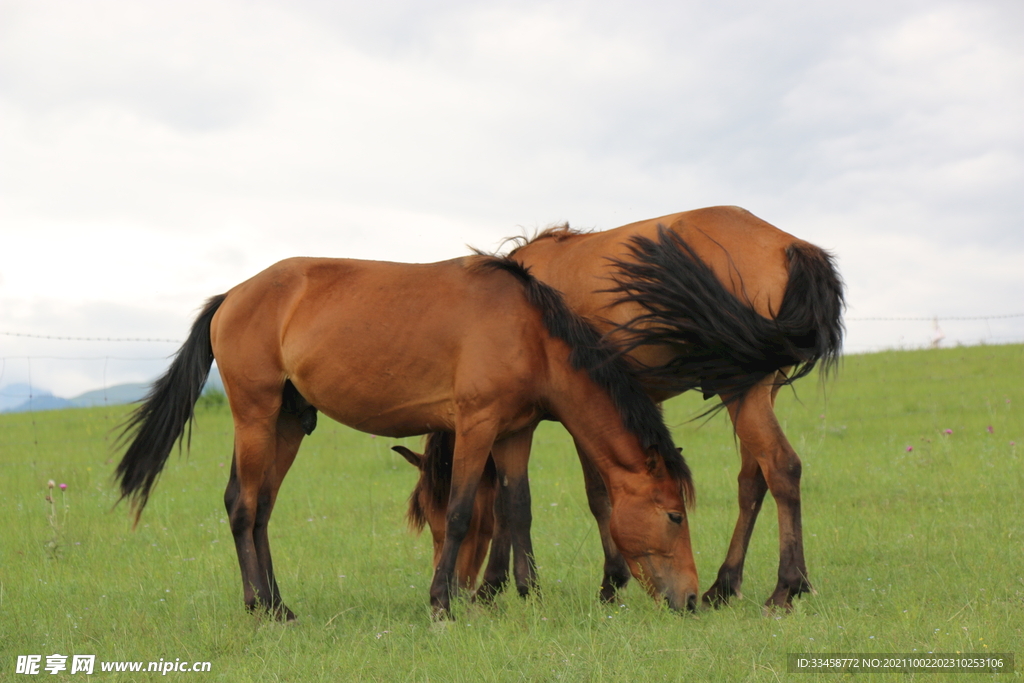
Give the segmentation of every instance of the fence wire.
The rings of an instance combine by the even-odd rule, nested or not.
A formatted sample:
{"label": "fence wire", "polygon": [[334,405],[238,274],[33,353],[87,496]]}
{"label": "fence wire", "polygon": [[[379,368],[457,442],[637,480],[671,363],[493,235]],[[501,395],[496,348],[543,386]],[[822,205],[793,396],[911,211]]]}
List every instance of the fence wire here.
{"label": "fence wire", "polygon": [[[155,337],[107,337],[64,334],[42,334],[0,329],[0,412],[43,410],[67,406],[66,400],[49,390],[70,386],[95,388],[91,391],[76,392],[65,388],[63,394],[90,395],[85,405],[116,405],[124,403],[123,386],[127,384],[147,384],[166,370],[175,349],[170,347],[167,354],[95,353],[81,352],[64,355],[57,353],[4,353],[4,337],[24,349],[25,342],[87,343],[91,349],[104,343],[178,346],[184,342],[178,339]],[[866,353],[882,351],[992,344],[1024,343],[1024,312],[989,315],[957,316],[849,316],[845,318],[847,333],[844,353]]]}

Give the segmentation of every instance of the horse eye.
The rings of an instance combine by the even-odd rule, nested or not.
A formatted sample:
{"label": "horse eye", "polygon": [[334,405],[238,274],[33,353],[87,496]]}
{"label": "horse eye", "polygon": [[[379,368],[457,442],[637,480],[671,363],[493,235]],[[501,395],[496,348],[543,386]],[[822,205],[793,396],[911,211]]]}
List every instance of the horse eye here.
{"label": "horse eye", "polygon": [[668,516],[671,522],[678,525],[682,523],[683,519],[683,515],[679,513],[675,512],[668,512]]}

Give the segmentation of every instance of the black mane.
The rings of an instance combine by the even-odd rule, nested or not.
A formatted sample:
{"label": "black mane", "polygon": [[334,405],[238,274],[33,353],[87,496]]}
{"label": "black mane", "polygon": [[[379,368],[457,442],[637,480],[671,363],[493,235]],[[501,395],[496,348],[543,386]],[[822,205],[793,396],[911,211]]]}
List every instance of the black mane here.
{"label": "black mane", "polygon": [[[506,257],[512,257],[522,248],[540,240],[551,239],[559,242],[571,237],[587,234],[591,231],[571,228],[567,221],[566,223],[552,225],[536,233],[531,237],[520,235],[506,238],[502,240],[497,250],[498,254],[508,245],[513,245],[513,249],[505,254]],[[491,255],[481,251],[473,250],[480,255]]]}
{"label": "black mane", "polygon": [[[599,333],[584,319],[570,309],[558,291],[533,277],[527,268],[511,258],[483,257],[480,266],[510,273],[523,284],[528,301],[542,313],[544,325],[550,334],[566,343],[571,349],[570,362],[575,369],[586,371],[591,379],[609,395],[627,430],[636,436],[644,450],[655,449],[671,477],[679,482],[685,503],[691,507],[695,497],[690,469],[674,444],[659,409],[648,396],[619,351],[604,341]],[[656,467],[657,461],[650,461],[648,467]]]}

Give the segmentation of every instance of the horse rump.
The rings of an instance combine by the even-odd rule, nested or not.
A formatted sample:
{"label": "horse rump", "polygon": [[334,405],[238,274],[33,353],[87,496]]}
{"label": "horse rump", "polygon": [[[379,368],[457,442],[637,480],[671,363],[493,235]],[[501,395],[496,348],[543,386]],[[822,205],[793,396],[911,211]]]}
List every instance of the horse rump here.
{"label": "horse rump", "polygon": [[638,304],[644,312],[613,330],[623,336],[619,353],[626,354],[643,345],[671,345],[680,351],[671,361],[660,366],[637,368],[638,374],[647,385],[676,392],[701,388],[706,398],[720,394],[726,401],[739,400],[755,385],[782,368],[795,368],[780,384],[788,384],[809,373],[820,360],[828,370],[835,365],[841,348],[842,332],[843,286],[830,254],[808,243],[798,242],[788,247],[789,278],[781,306],[773,318],[766,318],[728,291],[712,270],[681,236],[659,225],[657,240],[635,235],[629,243],[630,259],[614,259],[614,286],[606,291],[620,295],[617,302]]}

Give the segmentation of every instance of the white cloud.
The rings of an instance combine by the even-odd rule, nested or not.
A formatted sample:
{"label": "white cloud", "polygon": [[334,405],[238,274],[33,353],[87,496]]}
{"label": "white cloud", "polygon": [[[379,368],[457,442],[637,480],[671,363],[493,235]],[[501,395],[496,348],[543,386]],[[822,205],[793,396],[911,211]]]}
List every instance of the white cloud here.
{"label": "white cloud", "polygon": [[[955,315],[1012,312],[1024,277],[1014,265],[1024,260],[1024,129],[1024,16],[1017,3],[904,1],[851,3],[561,2],[387,4],[224,0],[172,3],[38,1],[0,4],[0,184],[0,330],[85,336],[101,329],[117,336],[182,336],[198,303],[283,257],[302,253],[425,262],[460,255],[466,243],[492,249],[503,236],[561,221],[599,229],[712,203],[740,204],[791,233],[837,250],[850,289],[851,315]],[[851,340],[866,346],[884,346],[893,334],[851,325]],[[0,356],[34,352],[0,337]]]}

